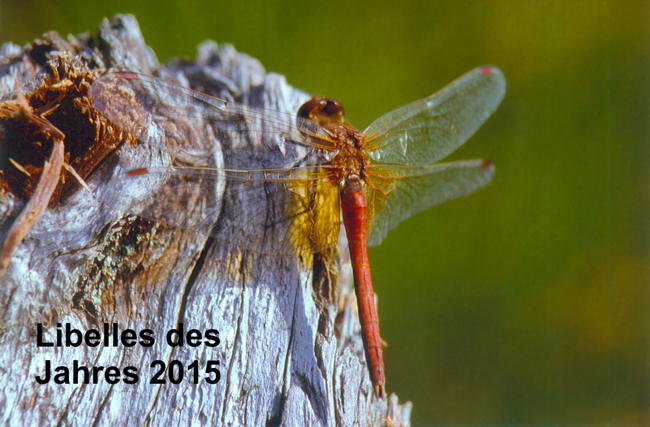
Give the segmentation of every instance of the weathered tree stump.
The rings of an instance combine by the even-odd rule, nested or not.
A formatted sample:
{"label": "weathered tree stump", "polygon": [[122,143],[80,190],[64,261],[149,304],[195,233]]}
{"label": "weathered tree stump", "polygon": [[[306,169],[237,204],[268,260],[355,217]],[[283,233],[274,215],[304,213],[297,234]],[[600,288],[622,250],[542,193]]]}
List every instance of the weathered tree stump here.
{"label": "weathered tree stump", "polygon": [[[155,188],[124,189],[124,206],[105,209],[98,195],[114,184],[114,170],[127,161],[156,157],[152,149],[114,128],[90,108],[86,96],[89,82],[106,69],[128,70],[148,74],[161,69],[153,52],[145,45],[134,17],[122,15],[101,24],[97,37],[83,36],[65,41],[52,32],[22,49],[9,43],[0,48],[0,95],[4,101],[15,95],[19,84],[26,95],[43,88],[44,80],[58,74],[51,90],[66,88],[63,97],[76,97],[73,103],[45,115],[65,136],[66,154],[72,145],[90,147],[98,142],[104,151],[76,156],[70,163],[85,178],[94,195],[80,188],[68,174],[44,214],[12,255],[7,271],[0,279],[0,386],[0,420],[7,425],[225,425],[238,426],[291,425],[356,426],[408,423],[410,404],[399,406],[394,395],[386,402],[374,399],[366,365],[354,301],[350,299],[351,277],[346,250],[296,259],[264,256],[229,246],[227,242],[126,214],[137,210]],[[290,87],[281,75],[267,74],[258,61],[235,51],[232,46],[206,42],[200,45],[195,62],[174,61],[162,67],[161,76],[215,96],[228,96],[242,102],[293,113],[309,96]],[[38,347],[38,324],[43,324],[43,341],[54,343],[67,325],[83,332],[96,328],[101,336],[96,345]],[[220,344],[214,348],[205,344],[170,346],[165,335],[182,323],[184,331],[218,329]],[[27,201],[8,187],[0,188],[0,241],[4,238]],[[127,328],[138,334],[148,328],[155,341],[152,346],[114,344],[113,324],[117,324],[122,339]],[[70,373],[69,384],[55,382],[57,366],[73,369],[75,365],[104,368],[85,382],[82,374],[77,382]],[[220,382],[208,385],[205,369],[208,361],[219,361]],[[8,128],[0,128],[0,160],[8,168]],[[152,362],[161,361],[169,368],[161,385],[149,383],[158,368]],[[138,382],[125,383],[125,367],[137,368]],[[189,365],[197,360],[200,380],[194,383]],[[36,381],[45,377],[46,361],[51,365],[52,376],[45,385]],[[181,362],[185,376],[177,385],[171,382],[181,371],[173,361]],[[186,206],[169,206],[171,212]],[[110,333],[106,339],[103,334],[106,325]]]}

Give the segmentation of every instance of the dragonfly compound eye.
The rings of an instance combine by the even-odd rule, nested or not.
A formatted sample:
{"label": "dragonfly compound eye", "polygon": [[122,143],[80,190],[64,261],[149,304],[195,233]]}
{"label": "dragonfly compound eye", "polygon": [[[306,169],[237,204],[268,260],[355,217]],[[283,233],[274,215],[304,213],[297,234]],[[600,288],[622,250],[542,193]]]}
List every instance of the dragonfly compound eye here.
{"label": "dragonfly compound eye", "polygon": [[341,125],[345,121],[344,114],[344,109],[342,105],[339,101],[332,99],[326,99],[326,105],[322,113],[325,114],[329,117],[331,121]]}
{"label": "dragonfly compound eye", "polygon": [[317,116],[321,114],[321,112],[325,107],[327,103],[326,101],[318,96],[313,96],[310,100],[306,102],[300,107],[298,111],[297,116],[305,119],[312,119]]}

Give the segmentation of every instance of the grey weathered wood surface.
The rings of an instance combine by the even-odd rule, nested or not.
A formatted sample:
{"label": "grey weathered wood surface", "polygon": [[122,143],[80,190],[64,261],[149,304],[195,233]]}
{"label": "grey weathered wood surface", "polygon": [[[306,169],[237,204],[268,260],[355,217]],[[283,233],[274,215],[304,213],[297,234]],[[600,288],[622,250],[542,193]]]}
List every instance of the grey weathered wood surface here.
{"label": "grey weathered wood surface", "polygon": [[[322,268],[307,268],[286,258],[277,260],[237,251],[220,242],[206,249],[207,236],[120,215],[120,210],[106,211],[86,192],[80,189],[59,206],[48,210],[14,254],[7,274],[0,279],[0,422],[5,425],[220,425],[352,426],[381,425],[386,415],[407,425],[411,404],[399,405],[394,395],[386,402],[373,399],[354,307],[350,305],[351,273],[343,250]],[[290,87],[281,75],[267,74],[259,62],[225,45],[207,42],[200,45],[194,62],[173,62],[163,67],[170,76],[217,91],[221,88],[247,101],[253,91],[268,107],[292,112],[308,96]],[[51,56],[62,52],[97,68],[110,67],[149,74],[160,68],[154,53],[146,46],[134,17],[118,16],[102,23],[96,36],[64,40],[54,32],[43,37]],[[146,327],[155,331],[156,343],[152,348],[118,346],[38,348],[34,338],[38,321],[47,325],[47,337],[53,341],[57,323],[69,323],[83,331],[113,322],[138,332]],[[98,384],[40,385],[33,378],[43,374],[46,359],[54,366],[71,366],[74,359],[87,366],[137,366],[141,380],[136,384],[109,384],[101,379]],[[152,360],[185,362],[220,360],[222,379],[217,385],[184,381],[180,384],[150,385]],[[26,86],[43,70],[40,64],[15,45],[6,44],[0,48],[0,97],[14,93],[16,81]],[[193,329],[218,328],[222,343],[215,349],[204,346],[172,348],[164,342],[164,334],[180,322]],[[0,196],[0,232],[5,232],[24,204],[5,194]],[[87,180],[95,192],[111,184],[113,164],[105,162]],[[119,148],[119,162],[138,156],[150,156],[152,151],[139,143]],[[322,289],[341,289],[328,297]]]}

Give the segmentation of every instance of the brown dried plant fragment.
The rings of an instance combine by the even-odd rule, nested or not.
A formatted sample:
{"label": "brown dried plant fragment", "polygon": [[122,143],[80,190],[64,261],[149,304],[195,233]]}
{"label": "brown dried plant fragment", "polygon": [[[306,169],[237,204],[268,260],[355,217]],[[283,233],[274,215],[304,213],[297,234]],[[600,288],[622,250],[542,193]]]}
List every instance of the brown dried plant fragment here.
{"label": "brown dried plant fragment", "polygon": [[46,208],[58,184],[64,159],[64,143],[65,135],[48,121],[39,115],[35,114],[19,90],[17,100],[12,103],[6,103],[1,106],[2,112],[16,119],[31,123],[41,128],[43,134],[53,141],[53,146],[49,161],[45,161],[41,175],[33,195],[21,213],[12,225],[3,243],[0,252],[0,277],[2,277],[8,268],[11,257],[19,244],[36,223]]}
{"label": "brown dried plant fragment", "polygon": [[[11,255],[35,223],[46,207],[63,203],[67,197],[80,187],[91,193],[84,180],[95,170],[97,166],[125,140],[130,137],[118,127],[112,125],[92,107],[88,94],[89,85],[102,73],[97,70],[91,70],[79,57],[57,51],[45,65],[40,83],[26,94],[17,93],[14,99],[0,101],[0,150],[5,155],[0,157],[0,193],[8,192],[28,203],[14,223],[0,246],[0,277],[7,268]],[[65,138],[65,148],[61,147]]]}

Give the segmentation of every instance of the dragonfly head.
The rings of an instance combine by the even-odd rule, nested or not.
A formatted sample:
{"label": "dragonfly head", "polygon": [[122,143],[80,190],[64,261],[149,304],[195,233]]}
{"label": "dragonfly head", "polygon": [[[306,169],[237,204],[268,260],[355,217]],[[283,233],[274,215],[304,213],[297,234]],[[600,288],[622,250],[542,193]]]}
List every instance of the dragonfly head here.
{"label": "dragonfly head", "polygon": [[311,120],[331,131],[333,126],[339,126],[346,123],[343,107],[339,101],[332,99],[328,99],[317,96],[313,96],[312,99],[303,104],[298,111],[297,116],[306,119]]}

